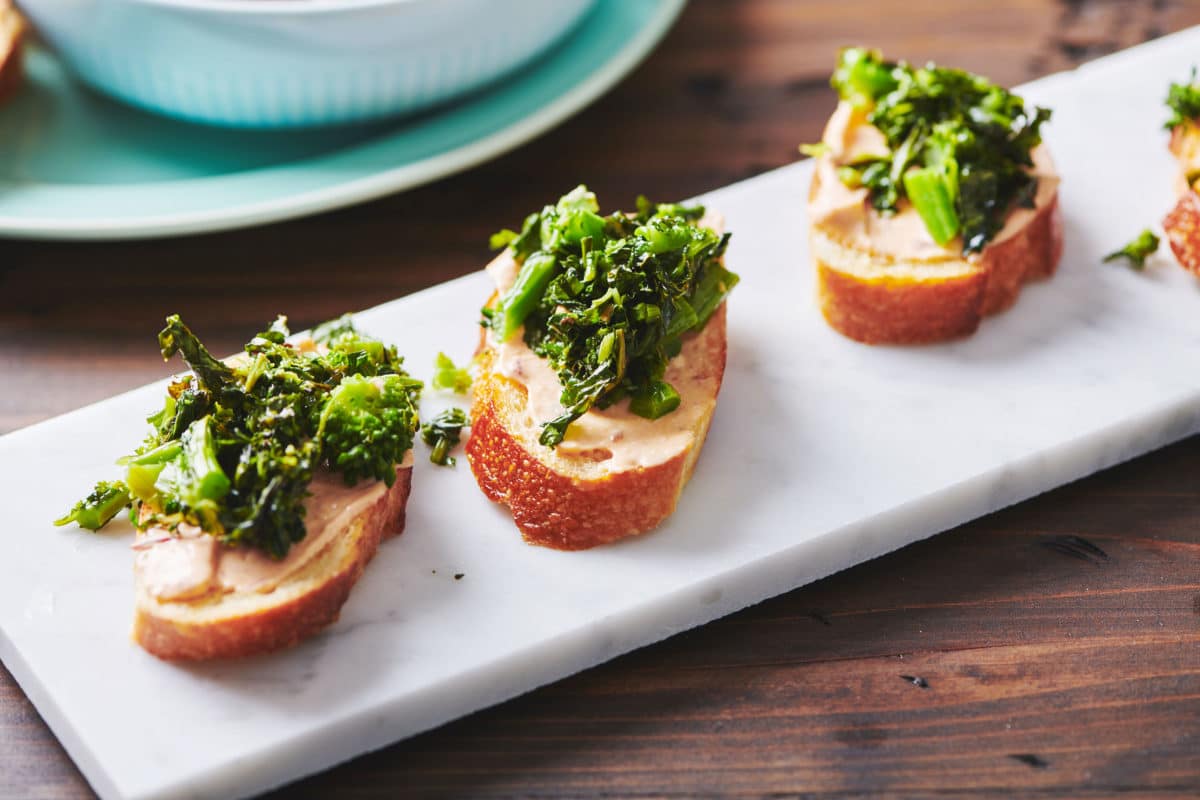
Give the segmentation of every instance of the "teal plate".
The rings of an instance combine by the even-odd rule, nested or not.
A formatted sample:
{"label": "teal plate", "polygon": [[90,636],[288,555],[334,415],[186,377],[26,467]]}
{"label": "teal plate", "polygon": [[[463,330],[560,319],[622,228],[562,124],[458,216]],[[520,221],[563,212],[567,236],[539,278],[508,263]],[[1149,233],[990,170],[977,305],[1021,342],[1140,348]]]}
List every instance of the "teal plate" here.
{"label": "teal plate", "polygon": [[601,0],[570,35],[530,66],[470,99],[403,121],[364,127],[281,133],[228,130],[181,123],[129,108],[90,91],[72,79],[52,55],[36,45],[27,52],[28,84],[0,114],[0,236],[48,239],[130,239],[224,230],[292,218],[353,204],[420,185],[475,165],[526,142],[596,99],[637,65],[669,29],[686,0]]}

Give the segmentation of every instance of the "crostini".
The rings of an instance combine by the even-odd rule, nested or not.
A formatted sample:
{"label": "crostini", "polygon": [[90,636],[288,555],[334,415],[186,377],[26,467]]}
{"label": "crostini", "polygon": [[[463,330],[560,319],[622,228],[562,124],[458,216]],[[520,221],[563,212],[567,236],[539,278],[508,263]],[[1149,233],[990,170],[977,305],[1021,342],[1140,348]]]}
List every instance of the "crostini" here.
{"label": "crostini", "polygon": [[837,331],[860,342],[903,344],[939,341],[974,333],[982,318],[1012,306],[1026,280],[1053,275],[1062,251],[1062,224],[1058,204],[1058,177],[1039,131],[1051,114],[1044,108],[1027,108],[1022,99],[981,77],[960,70],[885,61],[878,52],[859,48],[843,49],[832,82],[841,98],[819,145],[804,148],[817,159],[808,197],[811,255],[816,268],[819,305],[826,320]]}
{"label": "crostini", "polygon": [[124,480],[104,482],[56,523],[98,529],[127,506],[136,529],[134,640],[153,655],[170,661],[249,656],[293,645],[336,620],[350,590],[384,537],[402,532],[411,479],[413,437],[418,426],[416,405],[421,384],[406,375],[395,349],[357,332],[347,317],[317,328],[312,338],[290,343],[284,317],[247,343],[245,354],[223,363],[212,356],[176,315],[158,336],[165,359],[179,352],[192,371],[172,382],[163,409],[148,418],[152,430],[136,452],[120,461],[126,469]]}
{"label": "crostini", "polygon": [[1192,79],[1185,83],[1171,84],[1166,103],[1172,112],[1166,126],[1170,131],[1170,150],[1179,163],[1180,169],[1177,187],[1179,197],[1176,204],[1162,221],[1164,232],[1180,264],[1200,277],[1200,85],[1193,74]]}
{"label": "crostini", "polygon": [[0,101],[4,100],[14,93],[21,83],[23,75],[23,43],[25,31],[25,24],[21,16],[12,5],[10,0],[0,0]]}
{"label": "crostini", "polygon": [[739,279],[722,265],[728,238],[718,217],[695,206],[639,204],[637,213],[601,216],[595,196],[582,186],[526,219],[521,232],[505,231],[493,237],[493,247],[505,249],[486,267],[496,289],[485,307],[466,454],[479,486],[491,500],[507,505],[525,541],[557,549],[580,550],[648,531],[671,515],[696,463],[714,412],[726,361],[725,298]]}

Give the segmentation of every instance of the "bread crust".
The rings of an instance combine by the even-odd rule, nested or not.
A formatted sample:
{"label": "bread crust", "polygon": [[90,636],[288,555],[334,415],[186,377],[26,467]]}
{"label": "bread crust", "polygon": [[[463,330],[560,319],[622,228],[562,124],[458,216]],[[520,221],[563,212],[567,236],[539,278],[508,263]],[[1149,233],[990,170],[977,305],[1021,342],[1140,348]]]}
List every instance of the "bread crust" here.
{"label": "bread crust", "polygon": [[8,0],[0,0],[0,103],[14,94],[23,81],[23,46],[26,28],[23,20]]}
{"label": "bread crust", "polygon": [[1014,236],[984,249],[981,259],[987,282],[980,309],[981,316],[988,316],[1008,309],[1016,302],[1025,283],[1052,277],[1062,256],[1064,245],[1062,216],[1056,192],[1048,204],[1039,209],[1026,226]]}
{"label": "bread crust", "polygon": [[[692,446],[653,466],[611,471],[599,471],[587,476],[567,474],[546,464],[530,451],[531,443],[516,432],[524,408],[525,387],[494,370],[496,351],[486,345],[486,336],[477,357],[479,375],[474,384],[471,433],[465,449],[472,471],[481,489],[492,501],[509,506],[514,520],[526,542],[562,550],[582,550],[645,532],[656,527],[674,511],[680,495],[693,470],[708,431],[712,413],[704,415],[694,435]],[[718,392],[726,361],[726,315],[723,303],[696,337],[711,368]]]}
{"label": "bread crust", "polygon": [[[900,275],[886,275],[870,279],[841,270],[830,261],[814,258],[818,281],[818,301],[822,314],[831,327],[849,338],[868,344],[913,344],[957,338],[973,333],[978,327],[986,277],[982,270],[942,279],[915,279]],[[822,232],[814,230],[811,239],[825,236]]]}
{"label": "bread crust", "polygon": [[139,645],[159,658],[171,661],[205,660],[242,657],[266,653],[294,645],[337,620],[342,606],[384,538],[401,534],[404,528],[406,503],[410,492],[412,467],[397,468],[397,481],[367,510],[353,521],[343,535],[335,536],[314,559],[316,566],[303,569],[298,576],[289,577],[270,593],[255,595],[243,592],[192,601],[159,601],[138,587],[132,637]]}
{"label": "bread crust", "polygon": [[1171,248],[1181,266],[1200,277],[1200,195],[1194,190],[1189,189],[1181,194],[1175,206],[1164,218],[1162,225]]}

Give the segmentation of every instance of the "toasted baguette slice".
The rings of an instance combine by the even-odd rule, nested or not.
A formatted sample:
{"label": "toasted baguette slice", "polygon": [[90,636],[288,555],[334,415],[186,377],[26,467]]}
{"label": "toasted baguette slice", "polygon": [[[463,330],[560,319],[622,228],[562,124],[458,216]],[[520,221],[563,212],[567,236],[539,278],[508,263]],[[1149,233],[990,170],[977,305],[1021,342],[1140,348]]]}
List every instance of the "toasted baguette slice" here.
{"label": "toasted baguette slice", "polygon": [[1000,243],[986,248],[977,261],[960,258],[900,260],[844,243],[817,225],[811,230],[810,245],[818,277],[819,306],[830,326],[852,339],[866,343],[914,344],[940,341],[969,335],[977,329],[983,317],[1005,310],[1015,303],[1025,282],[1053,275],[1062,251],[1062,223],[1056,199],[1042,208],[1020,232]]}
{"label": "toasted baguette slice", "polygon": [[10,0],[0,0],[0,102],[14,93],[21,83],[23,75],[23,42],[25,31],[25,24],[21,16],[12,6]]}
{"label": "toasted baguette slice", "polygon": [[[135,641],[153,655],[166,660],[200,660],[250,656],[292,646],[337,620],[342,606],[383,539],[403,532],[412,471],[411,458],[397,469],[397,481],[338,530],[296,571],[290,574],[270,591],[217,589],[194,598],[162,600],[149,587],[155,576],[135,569],[136,610],[132,634]],[[143,536],[149,539],[166,532],[151,529]]]}
{"label": "toasted baguette slice", "polygon": [[[1062,224],[1057,198],[1057,177],[1049,174],[1041,179],[1036,210],[1014,209],[1005,228],[980,254],[962,257],[956,246],[937,248],[910,206],[894,218],[881,218],[870,207],[865,189],[848,190],[837,179],[835,155],[854,148],[887,151],[881,135],[844,102],[830,120],[824,137],[832,152],[818,157],[809,191],[810,248],[817,275],[819,307],[830,326],[847,337],[866,343],[916,344],[951,339],[974,333],[983,318],[1013,306],[1025,281],[1052,276],[1063,251]],[[1047,153],[1034,151],[1041,169],[1053,170]],[[874,238],[885,226],[890,226],[890,243]]]}
{"label": "toasted baguette slice", "polygon": [[[681,407],[657,421],[630,419],[621,402],[610,411],[591,410],[574,425],[596,422],[608,426],[613,416],[624,420],[610,428],[617,439],[610,447],[574,448],[569,428],[567,439],[554,450],[538,442],[543,420],[529,410],[529,388],[500,371],[498,350],[485,334],[477,358],[478,376],[474,382],[471,432],[465,451],[479,486],[492,501],[509,506],[515,522],[527,542],[563,550],[585,549],[651,530],[672,513],[700,453],[714,412],[726,362],[726,317],[723,303],[702,330],[685,338],[681,354],[670,362],[665,378],[681,391]],[[622,442],[621,424],[638,433]],[[663,434],[653,434],[655,424],[663,426]],[[552,371],[556,391],[562,391]]]}
{"label": "toasted baguette slice", "polygon": [[1180,163],[1179,198],[1174,207],[1163,220],[1162,225],[1168,241],[1180,265],[1200,277],[1200,196],[1195,185],[1190,184],[1186,177],[1200,170],[1200,125],[1193,122],[1178,126],[1171,132],[1170,149]]}

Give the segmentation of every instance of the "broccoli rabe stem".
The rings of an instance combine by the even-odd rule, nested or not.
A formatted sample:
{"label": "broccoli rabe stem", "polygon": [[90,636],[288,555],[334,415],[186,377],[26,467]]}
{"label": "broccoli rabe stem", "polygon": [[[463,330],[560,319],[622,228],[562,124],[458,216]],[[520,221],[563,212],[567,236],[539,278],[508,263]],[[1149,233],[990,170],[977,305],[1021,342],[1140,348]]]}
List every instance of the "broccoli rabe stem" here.
{"label": "broccoli rabe stem", "polygon": [[435,464],[454,467],[457,461],[449,455],[451,449],[460,442],[462,428],[470,424],[465,410],[458,408],[450,408],[440,413],[422,427],[420,431],[423,441],[431,447],[430,461]]}
{"label": "broccoli rabe stem", "polygon": [[172,461],[182,452],[183,446],[180,440],[173,440],[165,443],[149,451],[123,459],[118,462],[134,465],[160,465]]}
{"label": "broccoli rabe stem", "polygon": [[127,466],[125,480],[132,496],[144,501],[152,500],[158,494],[157,481],[166,467],[166,463],[152,464],[141,464],[131,463]]}
{"label": "broccoli rabe stem", "polygon": [[649,419],[656,419],[677,409],[681,402],[681,397],[671,384],[664,381],[658,381],[649,385],[644,392],[637,393],[631,399],[630,410],[639,416]]}
{"label": "broccoli rabe stem", "polygon": [[204,503],[218,501],[229,492],[231,483],[217,459],[216,448],[208,418],[203,418],[192,423],[183,436],[179,485],[180,496],[191,506],[195,507]]}
{"label": "broccoli rabe stem", "polygon": [[1147,228],[1141,232],[1138,236],[1121,249],[1111,253],[1104,257],[1103,262],[1108,263],[1116,260],[1125,259],[1133,270],[1139,271],[1145,268],[1147,259],[1158,250],[1160,243],[1159,237]]}
{"label": "broccoli rabe stem", "polygon": [[538,252],[528,257],[521,266],[516,281],[502,299],[500,305],[500,323],[498,331],[498,339],[502,342],[506,341],[524,322],[530,313],[536,308],[555,273],[558,261],[553,255],[543,252]]}
{"label": "broccoli rabe stem", "polygon": [[62,526],[75,521],[80,527],[95,531],[100,530],[118,513],[129,505],[131,501],[129,491],[125,484],[119,481],[107,482],[98,482],[90,495],[76,503],[69,513],[54,521],[54,525]]}
{"label": "broccoli rabe stem", "polygon": [[940,171],[932,167],[911,169],[903,175],[904,186],[910,200],[922,219],[930,235],[938,245],[945,245],[957,235],[961,224],[956,212],[947,179]]}

